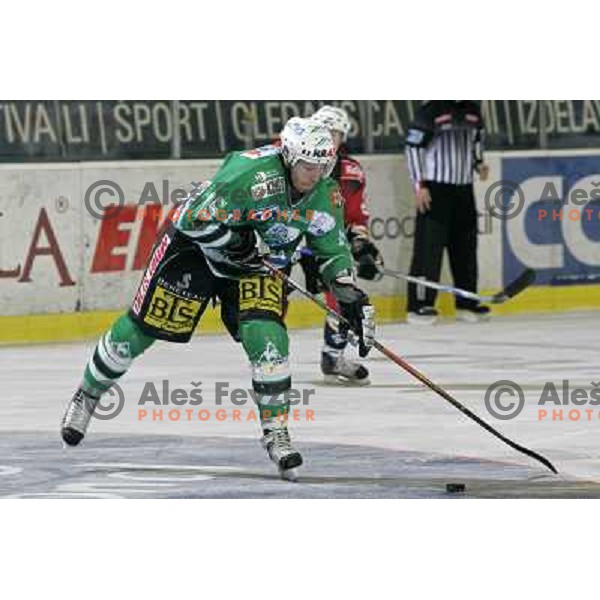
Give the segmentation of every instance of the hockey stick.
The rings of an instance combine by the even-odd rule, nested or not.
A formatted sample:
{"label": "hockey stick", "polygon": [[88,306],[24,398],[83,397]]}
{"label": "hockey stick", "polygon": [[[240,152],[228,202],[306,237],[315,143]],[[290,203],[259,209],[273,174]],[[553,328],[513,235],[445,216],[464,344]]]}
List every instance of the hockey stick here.
{"label": "hockey stick", "polygon": [[[433,382],[409,363],[374,339],[373,346],[381,353],[439,395],[472,420],[496,437],[515,450],[524,454],[540,462],[551,471],[557,475],[558,471],[550,461],[540,454],[513,441],[502,434],[457,400],[437,384]],[[281,279],[304,296],[311,300],[339,322],[351,328],[349,321],[333,309],[329,307],[319,298],[309,292],[283,272],[266,261],[262,261],[272,275]]]}
{"label": "hockey stick", "polygon": [[525,290],[528,287],[535,281],[535,271],[531,269],[526,269],[513,281],[501,291],[491,296],[482,296],[475,293],[451,286],[441,284],[388,269],[382,269],[383,274],[392,277],[405,280],[415,284],[445,292],[448,292],[461,297],[482,303],[501,304]]}

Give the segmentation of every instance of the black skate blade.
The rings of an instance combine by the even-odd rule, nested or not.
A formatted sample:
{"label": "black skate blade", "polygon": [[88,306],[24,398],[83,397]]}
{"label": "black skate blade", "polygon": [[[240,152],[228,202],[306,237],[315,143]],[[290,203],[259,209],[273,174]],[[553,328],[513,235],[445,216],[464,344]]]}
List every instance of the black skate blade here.
{"label": "black skate blade", "polygon": [[342,376],[336,375],[324,375],[323,380],[324,384],[329,386],[346,387],[357,387],[368,386],[372,382],[367,378],[359,380],[352,380]]}
{"label": "black skate blade", "polygon": [[76,430],[69,427],[61,428],[61,435],[63,440],[67,445],[71,446],[75,446],[80,443],[84,436],[82,433]]}

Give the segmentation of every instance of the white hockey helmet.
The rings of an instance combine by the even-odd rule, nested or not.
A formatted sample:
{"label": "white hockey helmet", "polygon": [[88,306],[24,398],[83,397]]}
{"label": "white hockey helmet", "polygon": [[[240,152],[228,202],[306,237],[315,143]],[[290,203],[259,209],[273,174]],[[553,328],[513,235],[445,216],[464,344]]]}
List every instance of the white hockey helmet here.
{"label": "white hockey helmet", "polygon": [[346,141],[351,128],[351,124],[347,113],[344,109],[335,107],[330,105],[325,105],[312,115],[311,119],[315,120],[331,130],[340,132],[342,135],[342,140]]}
{"label": "white hockey helmet", "polygon": [[292,117],[286,123],[280,135],[283,160],[288,167],[292,167],[300,160],[314,164],[322,165],[327,169],[335,162],[336,150],[330,131],[326,127],[311,119],[296,117]]}

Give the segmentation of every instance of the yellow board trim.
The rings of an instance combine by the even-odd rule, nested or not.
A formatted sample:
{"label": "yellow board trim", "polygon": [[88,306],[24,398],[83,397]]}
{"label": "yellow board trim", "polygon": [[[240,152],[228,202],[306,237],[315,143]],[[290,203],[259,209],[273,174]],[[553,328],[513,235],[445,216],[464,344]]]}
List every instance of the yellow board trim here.
{"label": "yellow board trim", "polygon": [[[97,311],[81,313],[60,313],[40,315],[12,316],[0,316],[0,344],[14,344],[66,342],[96,338],[110,326],[123,311]],[[493,313],[499,315],[527,313],[562,312],[576,310],[600,310],[600,286],[591,286],[533,287],[505,304],[493,306]],[[307,299],[293,299],[290,304],[290,309],[286,319],[287,326],[293,329],[320,326],[323,322],[323,311]],[[381,323],[400,321],[406,317],[405,300],[404,296],[377,296],[372,299],[377,311],[377,321]],[[220,313],[218,309],[208,309],[202,319],[197,333],[224,333],[225,330],[220,320]],[[451,317],[454,312],[452,295],[448,294],[441,294],[438,299],[437,306],[442,316]]]}

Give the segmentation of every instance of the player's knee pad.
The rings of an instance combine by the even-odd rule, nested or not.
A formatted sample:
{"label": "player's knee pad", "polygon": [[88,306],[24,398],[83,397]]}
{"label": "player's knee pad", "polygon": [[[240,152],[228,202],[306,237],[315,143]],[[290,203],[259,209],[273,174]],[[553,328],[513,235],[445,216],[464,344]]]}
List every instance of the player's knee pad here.
{"label": "player's knee pad", "polygon": [[253,388],[255,392],[255,401],[260,411],[260,417],[262,422],[275,418],[285,418],[289,408],[289,401],[287,393],[291,387],[291,376],[289,362],[286,356],[285,360],[269,361],[252,365],[253,374],[252,379]]}
{"label": "player's knee pad", "polygon": [[266,319],[259,319],[240,322],[240,331],[242,343],[252,366],[252,380],[256,402],[261,408],[265,406],[278,407],[278,411],[285,410],[288,404],[286,392],[291,388],[291,375],[288,354],[289,342],[286,329],[278,321]]}
{"label": "player's knee pad", "polygon": [[100,338],[95,350],[93,360],[95,367],[106,376],[111,378],[115,378],[120,376],[127,371],[133,362],[133,358],[131,352],[131,346],[129,341],[118,341],[113,338],[112,331],[110,330]]}
{"label": "player's knee pad", "polygon": [[277,404],[281,405],[287,403],[285,394],[291,387],[291,373],[288,355],[276,342],[267,339],[260,354],[251,360],[252,368],[252,379],[253,387],[260,404]]}
{"label": "player's knee pad", "polygon": [[253,388],[257,395],[263,397],[281,397],[279,403],[285,403],[283,395],[291,389],[291,374],[288,358],[284,360],[275,362],[270,361],[252,365],[252,380]]}

